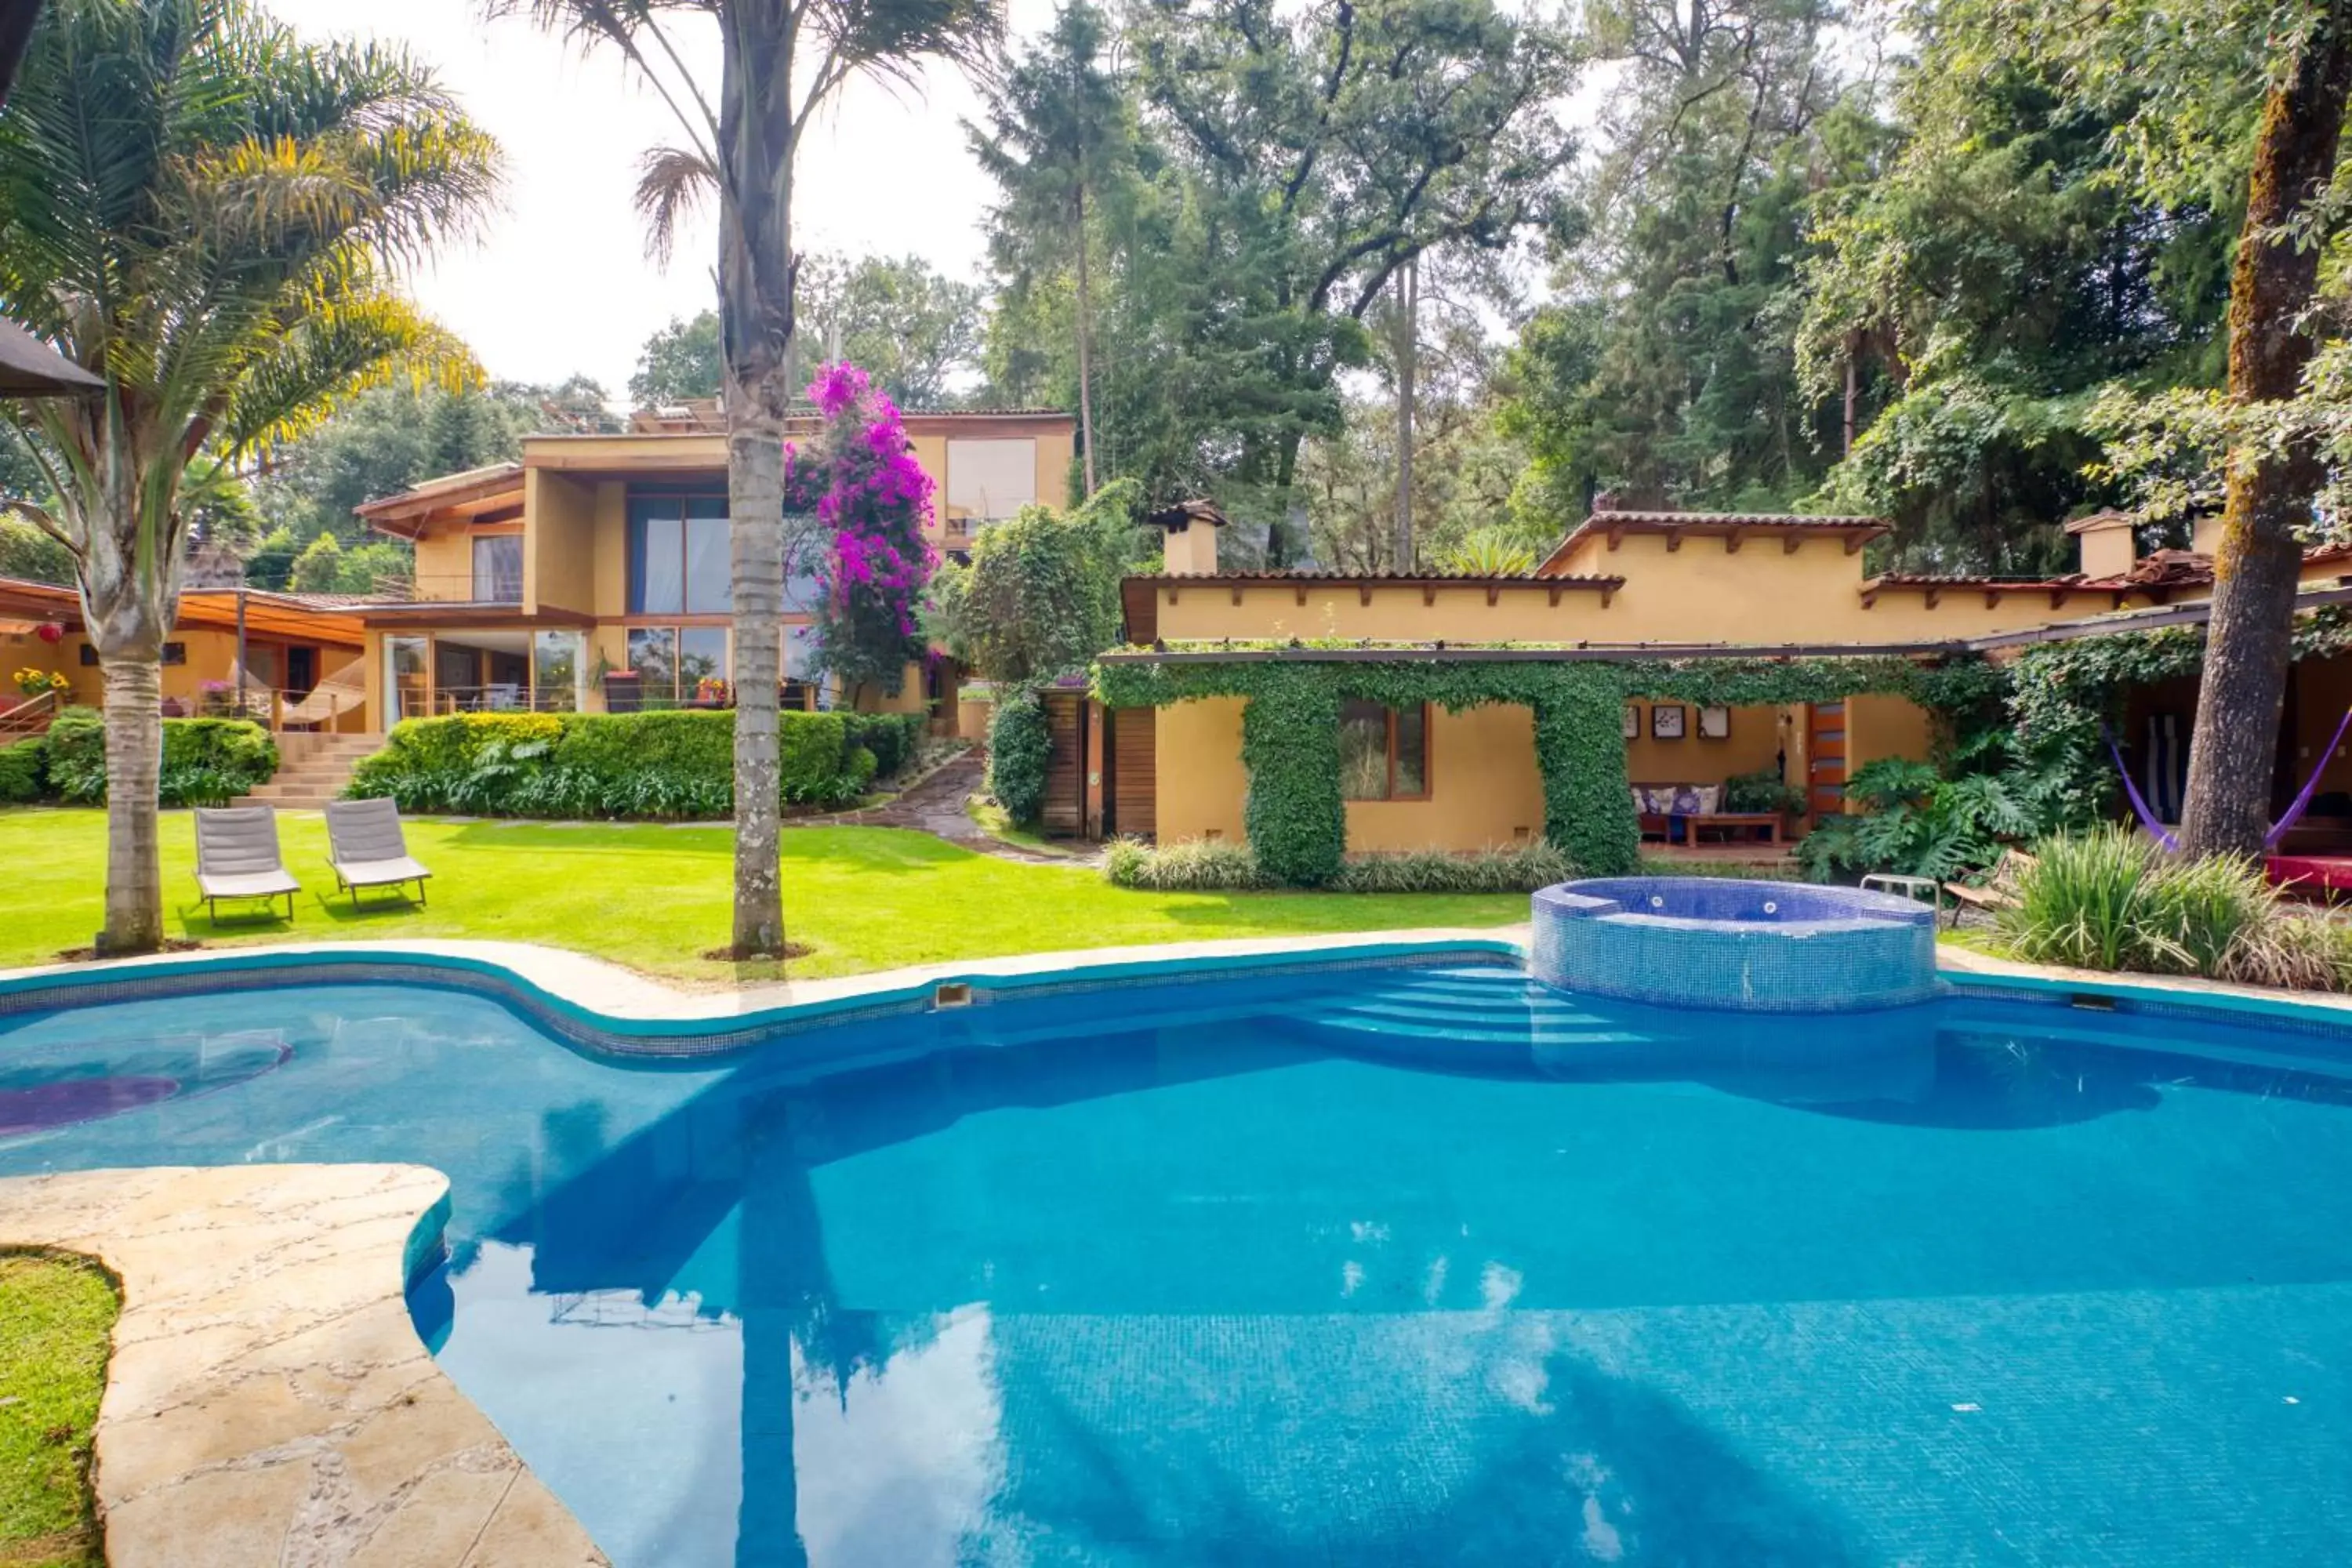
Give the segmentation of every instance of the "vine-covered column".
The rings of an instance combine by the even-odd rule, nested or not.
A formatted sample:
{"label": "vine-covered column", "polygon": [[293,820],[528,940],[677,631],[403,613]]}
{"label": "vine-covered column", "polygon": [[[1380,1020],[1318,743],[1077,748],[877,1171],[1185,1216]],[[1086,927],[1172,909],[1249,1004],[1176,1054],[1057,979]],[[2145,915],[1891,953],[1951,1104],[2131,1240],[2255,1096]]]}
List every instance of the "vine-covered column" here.
{"label": "vine-covered column", "polygon": [[1546,837],[1586,876],[1622,876],[1637,868],[1640,823],[1633,805],[1621,721],[1623,697],[1620,682],[1601,667],[1559,668],[1545,683],[1546,689],[1533,702],[1536,752],[1546,799]]}
{"label": "vine-covered column", "polygon": [[1328,880],[1341,867],[1346,843],[1346,814],[1340,782],[1339,721],[1340,700],[1335,683],[1319,670],[1294,667],[1284,679],[1265,680],[1250,697],[1244,714],[1243,759],[1249,774],[1244,819],[1249,844],[1261,868],[1291,886],[1318,886]]}

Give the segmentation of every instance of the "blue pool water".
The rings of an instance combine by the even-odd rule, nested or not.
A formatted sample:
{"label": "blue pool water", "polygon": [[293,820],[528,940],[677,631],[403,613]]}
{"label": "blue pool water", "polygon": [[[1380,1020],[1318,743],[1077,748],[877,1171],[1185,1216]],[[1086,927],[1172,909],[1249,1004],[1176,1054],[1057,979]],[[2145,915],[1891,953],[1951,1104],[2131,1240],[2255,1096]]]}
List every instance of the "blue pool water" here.
{"label": "blue pool water", "polygon": [[[1076,994],[796,1036],[702,1067],[623,1067],[578,1056],[492,1001],[432,988],[316,985],[0,1019],[0,1173],[136,1163],[389,1159],[434,1164],[453,1179],[452,1254],[411,1301],[443,1363],[624,1568],[959,1563],[2295,1564],[2352,1559],[2352,1048],[2325,1037],[1976,1000],[1805,1020],[1667,1012],[1551,993],[1503,968],[1370,971]],[[797,1062],[847,1043],[887,1062],[822,1075]]]}

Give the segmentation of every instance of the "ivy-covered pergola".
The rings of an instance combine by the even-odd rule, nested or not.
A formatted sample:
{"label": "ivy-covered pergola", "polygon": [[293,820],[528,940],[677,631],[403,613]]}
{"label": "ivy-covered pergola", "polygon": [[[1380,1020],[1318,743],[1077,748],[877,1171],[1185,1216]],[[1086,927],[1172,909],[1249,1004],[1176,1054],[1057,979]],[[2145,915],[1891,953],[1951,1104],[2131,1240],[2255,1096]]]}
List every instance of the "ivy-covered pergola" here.
{"label": "ivy-covered pergola", "polygon": [[1249,843],[1262,868],[1289,884],[1316,886],[1339,869],[1347,846],[1339,739],[1342,703],[1359,700],[1398,708],[1429,703],[1456,713],[1490,704],[1517,705],[1530,710],[1546,805],[1545,837],[1587,875],[1622,874],[1635,868],[1640,833],[1629,786],[1620,713],[1628,699],[1676,700],[1700,706],[1761,706],[1827,701],[1860,695],[1898,694],[1935,712],[1953,712],[2000,696],[2001,674],[1958,644],[1882,645],[1866,647],[1320,643],[1293,642],[1164,644],[1115,650],[1096,661],[1092,689],[1107,708],[1154,708],[1205,697],[1244,700],[1242,756],[1249,779],[1244,820]]}

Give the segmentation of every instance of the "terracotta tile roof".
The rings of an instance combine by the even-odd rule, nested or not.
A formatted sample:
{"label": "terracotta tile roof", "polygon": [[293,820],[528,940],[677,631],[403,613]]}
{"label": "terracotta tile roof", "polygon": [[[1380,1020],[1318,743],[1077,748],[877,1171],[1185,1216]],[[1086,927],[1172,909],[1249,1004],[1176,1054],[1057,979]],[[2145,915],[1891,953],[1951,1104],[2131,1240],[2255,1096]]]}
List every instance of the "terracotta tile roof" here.
{"label": "terracotta tile roof", "polygon": [[1622,576],[1589,574],[1540,577],[1531,574],[1507,574],[1391,570],[1356,571],[1313,568],[1224,570],[1213,574],[1130,574],[1129,581],[1176,584],[1256,582],[1357,584],[1506,585],[1622,587],[1625,580]]}
{"label": "terracotta tile roof", "polygon": [[1623,510],[1600,507],[1572,531],[1537,569],[1538,575],[1552,575],[1582,542],[1596,535],[1610,538],[1612,548],[1619,535],[1628,533],[1669,535],[1670,545],[1682,536],[1737,538],[1746,534],[1778,535],[1793,541],[1810,533],[1845,539],[1850,551],[1891,531],[1892,524],[1884,518],[1865,516],[1690,511],[1660,509]]}

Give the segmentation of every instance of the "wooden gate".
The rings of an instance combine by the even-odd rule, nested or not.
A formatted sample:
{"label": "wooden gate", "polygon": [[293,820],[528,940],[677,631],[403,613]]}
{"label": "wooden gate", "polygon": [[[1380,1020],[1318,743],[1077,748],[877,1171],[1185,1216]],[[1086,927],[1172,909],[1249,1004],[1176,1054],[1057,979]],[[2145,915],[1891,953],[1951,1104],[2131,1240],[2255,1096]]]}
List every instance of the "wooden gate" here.
{"label": "wooden gate", "polygon": [[1156,836],[1156,709],[1137,708],[1107,711],[1108,777],[1105,793],[1109,805],[1105,833],[1150,838]]}

